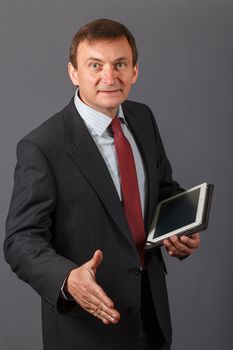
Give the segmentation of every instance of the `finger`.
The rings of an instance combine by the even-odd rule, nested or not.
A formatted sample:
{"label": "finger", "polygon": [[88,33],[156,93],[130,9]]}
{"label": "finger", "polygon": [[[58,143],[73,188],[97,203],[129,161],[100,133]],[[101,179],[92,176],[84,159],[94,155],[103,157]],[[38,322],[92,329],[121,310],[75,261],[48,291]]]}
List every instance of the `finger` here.
{"label": "finger", "polygon": [[173,244],[167,239],[163,241],[163,245],[164,245],[169,255],[172,256],[173,254],[173,252],[175,248]]}
{"label": "finger", "polygon": [[166,238],[163,242],[163,245],[168,249],[172,247],[173,245],[171,241],[167,239]]}
{"label": "finger", "polygon": [[171,254],[175,252],[177,248],[176,247],[172,241],[171,239],[166,239],[163,243],[166,248],[167,252],[168,250],[169,255],[173,255]]}
{"label": "finger", "polygon": [[182,243],[176,235],[172,236],[168,239],[163,242],[165,247],[168,252],[168,253],[170,256],[181,257],[188,255],[189,255],[192,253],[192,249],[188,248],[185,244]]}
{"label": "finger", "polygon": [[80,300],[80,304],[85,310],[102,320],[106,324],[111,323],[115,324],[119,321],[120,317],[120,315],[118,311],[114,309],[111,309],[107,307],[101,302],[97,303],[99,304],[94,304],[85,300]]}
{"label": "finger", "polygon": [[180,237],[180,241],[185,244],[188,248],[195,249],[199,247],[200,245],[200,237],[199,233],[196,233],[192,235],[188,237],[189,236],[184,236]]}
{"label": "finger", "polygon": [[111,319],[111,318],[109,319],[104,317],[100,314],[97,313],[97,312],[92,315],[99,319],[106,325],[111,324],[109,323],[115,324],[119,322],[116,320]]}
{"label": "finger", "polygon": [[91,266],[91,268],[96,269],[101,263],[103,259],[103,254],[101,250],[96,250],[94,254],[92,259],[89,262]]}
{"label": "finger", "polygon": [[94,314],[94,315],[102,320],[109,322],[107,323],[111,323],[115,324],[118,323],[118,322],[120,318],[120,314],[115,310],[114,309],[114,313],[111,309],[111,314],[109,314],[108,309],[106,309],[104,305],[102,306],[100,305],[93,310],[90,311]]}
{"label": "finger", "polygon": [[175,249],[172,250],[183,255],[188,255],[192,253],[192,249],[190,248],[185,244],[181,242],[179,238],[176,235],[172,236],[171,235],[170,239],[172,243],[173,244]]}
{"label": "finger", "polygon": [[114,317],[107,315],[109,314],[104,314],[104,313],[99,311],[97,307],[95,308],[94,309],[94,305],[87,305],[85,304],[81,307],[94,316],[100,319],[104,324],[115,323],[118,321],[113,318]]}
{"label": "finger", "polygon": [[91,260],[88,261],[85,265],[87,268],[92,277],[95,279],[96,270],[97,268],[101,263],[103,259],[103,254],[101,250],[96,250]]}

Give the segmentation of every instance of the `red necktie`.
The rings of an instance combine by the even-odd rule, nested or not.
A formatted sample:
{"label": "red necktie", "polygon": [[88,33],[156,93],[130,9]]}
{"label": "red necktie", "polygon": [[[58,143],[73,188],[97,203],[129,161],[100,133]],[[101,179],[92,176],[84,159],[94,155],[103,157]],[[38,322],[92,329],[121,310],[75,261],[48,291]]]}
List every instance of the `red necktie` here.
{"label": "red necktie", "polygon": [[123,206],[124,210],[130,230],[137,248],[140,258],[143,267],[144,261],[145,231],[142,213],[139,190],[136,171],[134,159],[132,150],[129,142],[125,136],[123,132],[121,127],[120,118],[115,117],[112,121],[111,125],[114,136],[114,142],[117,155],[119,169],[121,181],[121,186],[123,201]]}

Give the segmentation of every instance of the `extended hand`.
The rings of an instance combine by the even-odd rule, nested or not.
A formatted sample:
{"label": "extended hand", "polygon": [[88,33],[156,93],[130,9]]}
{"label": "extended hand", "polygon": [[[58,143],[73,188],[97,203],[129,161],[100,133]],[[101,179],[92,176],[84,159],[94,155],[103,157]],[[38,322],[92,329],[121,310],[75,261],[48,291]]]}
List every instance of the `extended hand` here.
{"label": "extended hand", "polygon": [[170,237],[169,239],[165,239],[163,242],[164,246],[165,246],[167,251],[170,256],[173,256],[178,258],[182,258],[189,255],[193,253],[193,251],[199,247],[200,243],[200,237],[199,233],[196,233],[189,236],[184,236],[178,237],[175,235]]}
{"label": "extended hand", "polygon": [[110,323],[117,324],[120,318],[120,315],[118,311],[114,309],[114,304],[112,300],[108,297],[104,291],[96,282],[95,276],[97,268],[101,263],[103,259],[103,255],[101,251],[97,250],[91,260],[90,260],[78,268],[71,271],[67,279],[66,287],[70,295],[74,298],[76,302],[88,312],[100,319],[106,325]]}

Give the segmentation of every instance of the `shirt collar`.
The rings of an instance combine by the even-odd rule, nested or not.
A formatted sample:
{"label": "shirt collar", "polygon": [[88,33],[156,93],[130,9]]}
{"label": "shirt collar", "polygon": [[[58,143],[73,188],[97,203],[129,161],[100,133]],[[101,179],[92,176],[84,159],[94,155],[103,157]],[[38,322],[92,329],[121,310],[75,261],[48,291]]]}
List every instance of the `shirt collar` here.
{"label": "shirt collar", "polygon": [[[93,134],[100,136],[104,133],[110,124],[112,120],[112,118],[98,111],[97,111],[84,103],[83,103],[78,94],[78,88],[75,94],[74,101],[77,110],[80,115],[89,129],[90,129]],[[123,112],[122,107],[123,106],[119,105],[117,113],[117,117],[121,118],[123,119],[125,124],[127,125]]]}

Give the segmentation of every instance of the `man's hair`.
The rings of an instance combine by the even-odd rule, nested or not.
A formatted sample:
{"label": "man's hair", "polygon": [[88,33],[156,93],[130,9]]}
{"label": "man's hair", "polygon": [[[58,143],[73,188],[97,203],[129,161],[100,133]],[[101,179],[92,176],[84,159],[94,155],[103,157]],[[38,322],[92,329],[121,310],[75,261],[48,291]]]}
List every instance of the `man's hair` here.
{"label": "man's hair", "polygon": [[93,21],[82,26],[72,39],[70,47],[69,55],[69,59],[73,67],[77,68],[77,58],[76,56],[78,47],[81,42],[86,41],[90,44],[102,39],[115,39],[123,37],[127,39],[132,51],[133,61],[133,66],[135,66],[137,62],[138,58],[138,53],[135,40],[133,36],[127,28],[122,24],[116,21],[108,19],[98,19]]}

